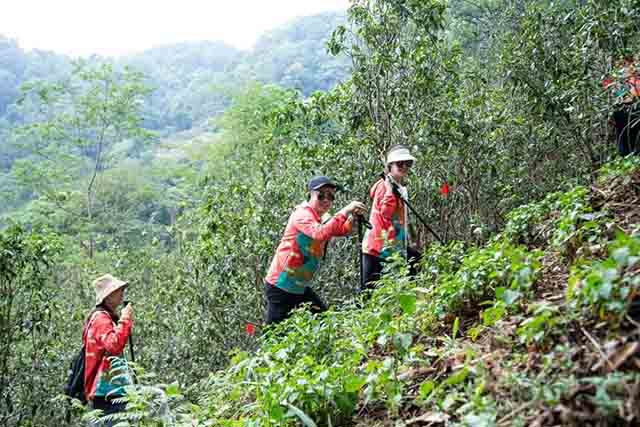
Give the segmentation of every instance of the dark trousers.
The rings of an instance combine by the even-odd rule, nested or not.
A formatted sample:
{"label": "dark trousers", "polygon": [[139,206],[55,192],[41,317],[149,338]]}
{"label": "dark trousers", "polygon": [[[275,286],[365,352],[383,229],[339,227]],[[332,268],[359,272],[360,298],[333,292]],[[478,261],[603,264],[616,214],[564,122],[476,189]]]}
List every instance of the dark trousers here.
{"label": "dark trousers", "polygon": [[[374,282],[378,281],[381,277],[384,265],[384,260],[376,256],[368,254],[363,254],[363,287],[361,291],[372,289],[375,287]],[[419,262],[422,255],[419,251],[409,246],[407,250],[410,270],[410,276],[414,277],[417,274],[419,266]]]}
{"label": "dark trousers", "polygon": [[[112,402],[111,400],[103,397],[95,397],[92,403],[92,407],[94,410],[98,409],[103,411],[103,416],[126,411],[126,403],[121,403],[117,404]],[[97,426],[108,427],[112,427],[120,421],[106,421],[99,424]]]}
{"label": "dark trousers", "polygon": [[640,108],[637,106],[625,106],[614,112],[613,116],[616,128],[616,137],[618,145],[618,151],[621,156],[626,156],[630,154],[640,154]]}
{"label": "dark trousers", "polygon": [[289,317],[293,309],[305,303],[311,303],[311,310],[315,313],[319,313],[327,310],[327,307],[323,300],[309,287],[305,287],[304,294],[295,294],[287,292],[270,284],[265,282],[265,294],[267,301],[267,310],[266,323],[269,324],[279,322]]}

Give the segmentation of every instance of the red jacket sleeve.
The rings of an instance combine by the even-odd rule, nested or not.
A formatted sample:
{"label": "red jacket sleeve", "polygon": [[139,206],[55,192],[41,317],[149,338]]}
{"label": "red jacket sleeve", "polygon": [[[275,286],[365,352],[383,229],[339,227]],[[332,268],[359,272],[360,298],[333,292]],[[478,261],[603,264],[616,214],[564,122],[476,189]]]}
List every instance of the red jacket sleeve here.
{"label": "red jacket sleeve", "polygon": [[373,202],[378,204],[378,209],[382,215],[384,217],[390,221],[396,208],[398,203],[398,199],[391,189],[387,189],[386,183],[384,182],[378,186],[375,196],[376,200]]}
{"label": "red jacket sleeve", "polygon": [[120,355],[123,351],[131,332],[132,324],[132,320],[120,320],[117,326],[115,328],[111,319],[108,314],[104,313],[97,316],[92,326],[94,330],[94,336],[98,345],[111,355]]}
{"label": "red jacket sleeve", "polygon": [[294,221],[295,227],[302,233],[316,241],[328,241],[331,237],[343,235],[344,230],[344,226],[347,221],[347,217],[343,213],[339,213],[332,217],[329,221],[324,224],[318,223],[310,212],[306,209],[302,209],[297,214]]}
{"label": "red jacket sleeve", "polygon": [[342,225],[337,236],[345,236],[351,233],[353,226],[353,218],[349,217]]}

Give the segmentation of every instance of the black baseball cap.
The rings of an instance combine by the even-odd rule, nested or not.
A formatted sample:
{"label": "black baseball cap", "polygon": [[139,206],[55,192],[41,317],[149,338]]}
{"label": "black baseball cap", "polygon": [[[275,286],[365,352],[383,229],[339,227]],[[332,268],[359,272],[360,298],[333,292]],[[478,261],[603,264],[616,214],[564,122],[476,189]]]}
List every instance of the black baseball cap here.
{"label": "black baseball cap", "polygon": [[338,185],[334,182],[327,176],[315,176],[309,180],[308,187],[309,191],[315,191],[325,186],[329,186],[338,189]]}

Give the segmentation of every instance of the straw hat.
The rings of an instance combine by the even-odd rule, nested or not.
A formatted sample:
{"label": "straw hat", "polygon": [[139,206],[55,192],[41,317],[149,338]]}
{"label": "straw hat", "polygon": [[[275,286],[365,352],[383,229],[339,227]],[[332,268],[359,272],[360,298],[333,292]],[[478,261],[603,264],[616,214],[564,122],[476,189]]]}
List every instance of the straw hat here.
{"label": "straw hat", "polygon": [[128,282],[118,279],[109,274],[106,274],[96,279],[93,283],[95,288],[96,300],[96,306],[102,303],[106,297],[115,291],[123,287],[128,286]]}

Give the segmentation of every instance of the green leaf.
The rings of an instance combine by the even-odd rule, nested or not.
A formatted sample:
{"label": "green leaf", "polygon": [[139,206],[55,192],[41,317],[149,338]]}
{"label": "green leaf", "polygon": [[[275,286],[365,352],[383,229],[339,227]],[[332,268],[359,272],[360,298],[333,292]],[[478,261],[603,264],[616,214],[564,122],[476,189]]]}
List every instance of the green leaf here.
{"label": "green leaf", "polygon": [[413,341],[413,337],[412,334],[408,333],[399,333],[394,336],[394,341],[397,347],[402,348],[400,349],[408,350],[411,345]]}
{"label": "green leaf", "polygon": [[466,368],[464,368],[458,372],[452,375],[446,380],[446,384],[451,385],[457,385],[465,381],[469,374],[469,369],[465,367]]}
{"label": "green leaf", "polygon": [[455,340],[457,336],[459,329],[459,319],[457,316],[454,322],[452,334],[452,338]]}
{"label": "green leaf", "polygon": [[482,312],[483,326],[492,326],[498,321],[502,318],[505,312],[505,304],[498,302],[495,306],[488,309]]}
{"label": "green leaf", "polygon": [[344,383],[344,387],[345,391],[351,393],[359,391],[365,383],[366,379],[361,376],[353,375],[346,378]]}
{"label": "green leaf", "polygon": [[168,397],[173,397],[178,396],[180,395],[180,391],[178,385],[176,384],[169,384],[171,385],[167,386],[166,391]]}
{"label": "green leaf", "polygon": [[398,296],[399,303],[402,309],[405,313],[410,315],[416,312],[416,302],[417,298],[415,294],[403,294]]}
{"label": "green leaf", "polygon": [[623,247],[617,249],[613,251],[612,256],[612,257],[616,262],[618,266],[622,266],[626,265],[630,254],[630,251],[628,247]]}
{"label": "green leaf", "polygon": [[510,305],[514,302],[521,296],[520,292],[510,289],[502,287],[496,288],[496,298],[501,301],[503,301],[506,305]]}
{"label": "green leaf", "polygon": [[306,414],[301,410],[295,406],[286,402],[285,404],[289,409],[287,416],[289,417],[293,415],[297,416],[302,422],[304,426],[311,427],[317,427],[316,423]]}
{"label": "green leaf", "polygon": [[431,380],[427,380],[420,385],[419,390],[419,395],[422,400],[426,400],[435,388],[435,383]]}
{"label": "green leaf", "polygon": [[281,420],[284,416],[284,411],[283,409],[280,405],[276,404],[272,406],[271,406],[269,411],[269,415],[272,419]]}

